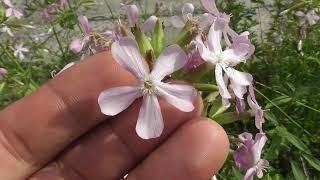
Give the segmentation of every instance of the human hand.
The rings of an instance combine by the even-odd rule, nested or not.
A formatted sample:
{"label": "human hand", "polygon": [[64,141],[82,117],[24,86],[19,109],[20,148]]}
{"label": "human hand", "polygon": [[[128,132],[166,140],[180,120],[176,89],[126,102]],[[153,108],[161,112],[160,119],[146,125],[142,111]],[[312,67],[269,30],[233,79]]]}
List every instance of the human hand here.
{"label": "human hand", "polygon": [[226,134],[222,128],[216,123],[200,117],[202,109],[202,102],[200,96],[195,103],[195,111],[188,113],[182,112],[161,100],[160,101],[165,127],[161,137],[155,139],[145,140],[138,137],[135,131],[135,127],[141,101],[137,101],[121,114],[113,117],[107,117],[101,113],[97,101],[99,93],[107,88],[136,84],[135,78],[113,61],[109,53],[102,53],[84,60],[41,87],[38,91],[14,103],[0,112],[0,180],[7,180],[55,180],[59,179],[74,180],[109,180],[121,179],[127,173],[127,180],[206,180],[219,170],[227,156],[229,146]]}

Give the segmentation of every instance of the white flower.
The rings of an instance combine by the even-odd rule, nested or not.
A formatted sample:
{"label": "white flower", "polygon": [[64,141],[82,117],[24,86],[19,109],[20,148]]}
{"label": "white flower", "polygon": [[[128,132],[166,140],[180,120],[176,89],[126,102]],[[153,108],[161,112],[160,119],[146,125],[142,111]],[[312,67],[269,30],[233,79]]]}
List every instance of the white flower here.
{"label": "white flower", "polygon": [[6,26],[3,27],[3,29],[2,27],[0,31],[4,33],[7,33],[9,36],[14,37],[14,35],[10,28]]}
{"label": "white flower", "polygon": [[[219,88],[219,92],[224,100],[233,98],[232,97],[228,90],[227,85],[230,79],[230,86],[234,93],[237,98],[242,99],[247,90],[246,87],[250,85],[252,81],[252,77],[250,74],[238,71],[233,68],[232,67],[242,62],[245,62],[248,57],[252,54],[254,50],[254,46],[250,42],[248,38],[248,33],[246,32],[233,38],[234,40],[232,44],[227,48],[224,51],[221,44],[222,37],[225,29],[226,24],[222,23],[218,20],[215,20],[210,29],[207,39],[205,43],[202,40],[200,35],[196,38],[197,43],[197,47],[203,60],[215,64],[215,76],[217,84]],[[225,74],[222,74],[224,70]]]}
{"label": "white flower", "polygon": [[14,56],[20,59],[20,60],[24,60],[25,57],[23,53],[25,52],[29,52],[29,50],[27,48],[23,47],[23,43],[20,44],[15,46],[14,51]]}
{"label": "white flower", "polygon": [[136,41],[128,37],[123,37],[113,43],[111,49],[113,58],[124,68],[133,74],[139,82],[136,86],[126,86],[113,88],[105,90],[99,95],[98,102],[101,109],[102,113],[113,116],[118,114],[131,105],[134,101],[136,99],[143,96],[143,103],[141,108],[136,126],[136,131],[139,136],[144,139],[156,138],[160,136],[163,130],[164,125],[161,111],[157,96],[160,96],[170,104],[182,111],[187,112],[194,111],[193,101],[196,96],[196,92],[194,88],[188,85],[165,83],[161,81],[168,75],[183,67],[187,62],[187,56],[183,50],[177,45],[172,45],[166,48],[161,54],[155,63],[152,71],[150,72],[141,55]]}
{"label": "white flower", "polygon": [[7,7],[5,14],[6,14],[6,17],[14,16],[18,19],[20,19],[23,15],[22,11],[21,13],[20,10],[13,5],[10,0],[3,0],[4,3]]}

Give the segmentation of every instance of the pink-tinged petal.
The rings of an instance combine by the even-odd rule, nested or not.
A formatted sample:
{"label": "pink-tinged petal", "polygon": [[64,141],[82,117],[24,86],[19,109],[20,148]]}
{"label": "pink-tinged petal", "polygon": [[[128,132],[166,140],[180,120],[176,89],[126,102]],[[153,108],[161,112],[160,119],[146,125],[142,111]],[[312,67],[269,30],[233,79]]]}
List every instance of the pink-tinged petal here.
{"label": "pink-tinged petal", "polygon": [[139,11],[137,6],[135,5],[127,5],[126,8],[128,20],[131,27],[134,27],[138,21],[139,15]]}
{"label": "pink-tinged petal", "polygon": [[180,18],[182,17],[176,16],[172,16],[170,19],[173,26],[173,27],[178,28],[183,28],[185,26],[185,22]]}
{"label": "pink-tinged petal", "polygon": [[182,14],[185,19],[190,16],[192,16],[193,12],[194,12],[194,8],[193,4],[189,3],[185,3],[182,8]]}
{"label": "pink-tinged petal", "polygon": [[13,12],[14,16],[18,19],[20,19],[23,15],[23,13],[18,10],[14,9]]}
{"label": "pink-tinged petal", "polygon": [[91,30],[92,31],[87,18],[86,16],[81,15],[78,17],[79,23],[80,23],[83,30],[86,34],[90,34]]}
{"label": "pink-tinged petal", "polygon": [[253,78],[251,74],[243,72],[238,71],[230,67],[223,67],[224,70],[228,76],[232,81],[235,84],[243,86],[248,86],[252,84]]}
{"label": "pink-tinged petal", "polygon": [[194,110],[194,106],[193,103],[197,95],[196,91],[192,86],[179,84],[171,84],[159,82],[156,84],[158,92],[167,102],[183,112],[190,112]]}
{"label": "pink-tinged petal", "polygon": [[3,0],[4,4],[8,6],[9,7],[13,7],[13,5],[10,0]]}
{"label": "pink-tinged petal", "polygon": [[13,15],[13,9],[11,8],[6,9],[6,13],[5,11],[6,17],[9,17]]}
{"label": "pink-tinged petal", "polygon": [[243,171],[247,171],[250,168],[254,166],[254,163],[252,157],[252,153],[250,151],[250,147],[246,147],[248,146],[242,144],[239,148],[235,150],[233,154],[236,165],[239,169]]}
{"label": "pink-tinged petal", "polygon": [[101,93],[100,94],[98,98],[98,103],[100,107],[102,113],[106,115],[113,116],[118,114],[130,106],[134,101],[136,99],[142,96],[142,95],[141,91],[139,87],[128,86],[125,86],[121,87],[111,88],[106,90]]}
{"label": "pink-tinged petal", "polygon": [[197,52],[193,52],[189,58],[187,64],[182,68],[186,71],[192,71],[194,70],[202,64],[206,62],[202,59],[202,58],[199,52],[200,51],[195,51]]}
{"label": "pink-tinged petal", "polygon": [[258,162],[260,160],[263,147],[264,147],[268,139],[264,133],[258,133],[257,135],[256,133],[255,139],[255,143],[252,148],[253,153],[254,151],[254,156],[255,162]]}
{"label": "pink-tinged petal", "polygon": [[84,47],[88,43],[89,39],[89,37],[85,37],[82,39],[77,39],[72,41],[69,47],[69,48],[73,53],[77,53],[81,52]]}
{"label": "pink-tinged petal", "polygon": [[246,61],[246,58],[245,58],[249,48],[250,48],[249,45],[245,44],[240,44],[234,49],[228,49],[222,52],[221,56],[220,57],[223,63],[228,64],[230,66],[235,66],[240,63]]}
{"label": "pink-tinged petal", "polygon": [[229,99],[231,98],[231,96],[227,88],[225,81],[223,77],[223,71],[221,65],[217,64],[215,68],[215,76],[217,84],[219,88],[219,92],[222,97],[222,98]]}
{"label": "pink-tinged petal", "polygon": [[145,79],[149,73],[147,72],[149,71],[147,66],[144,62],[144,60],[140,53],[139,48],[137,42],[133,39],[129,37],[121,37],[120,39],[112,44],[111,50],[113,58],[124,68],[130,72],[137,78],[140,80],[145,80]]}
{"label": "pink-tinged petal", "polygon": [[66,0],[60,0],[60,6],[65,7],[69,6],[68,5],[68,1]]}
{"label": "pink-tinged petal", "polygon": [[243,96],[247,91],[247,90],[246,86],[240,85],[234,82],[234,80],[230,78],[231,85],[230,86],[234,93],[236,97],[237,98],[241,100],[243,100]]}
{"label": "pink-tinged petal", "polygon": [[305,16],[305,13],[301,11],[297,11],[295,14],[296,16],[303,17]]}
{"label": "pink-tinged petal", "polygon": [[0,68],[0,80],[1,80],[5,77],[8,72],[5,68]]}
{"label": "pink-tinged petal", "polygon": [[70,62],[72,63],[69,63],[63,67],[64,68],[60,70],[57,74],[58,75],[62,73],[64,71],[76,64],[75,62]]}
{"label": "pink-tinged petal", "polygon": [[207,48],[204,44],[201,38],[201,35],[198,35],[196,38],[196,45],[199,52],[201,56],[204,61],[210,62],[214,64],[216,63],[218,59],[216,55]]}
{"label": "pink-tinged petal", "polygon": [[216,18],[212,15],[208,13],[205,13],[200,16],[200,21],[199,19],[200,23],[200,27],[204,29],[210,27],[213,23]]}
{"label": "pink-tinged petal", "polygon": [[217,54],[220,54],[222,52],[222,48],[221,43],[222,35],[224,27],[220,25],[217,21],[215,21],[210,28],[209,33],[207,38],[208,48],[212,51]]}
{"label": "pink-tinged petal", "polygon": [[201,2],[204,8],[209,12],[217,16],[219,13],[219,12],[216,6],[215,1],[216,0],[201,0]]}
{"label": "pink-tinged petal", "polygon": [[138,120],[136,126],[136,131],[139,136],[143,139],[148,139],[155,138],[159,137],[162,133],[164,126],[163,119],[160,106],[157,97],[153,95],[150,95],[146,94],[143,98],[143,103],[141,108],[139,114]]}
{"label": "pink-tinged petal", "polygon": [[152,80],[161,81],[165,76],[169,75],[185,66],[188,60],[188,58],[186,54],[179,46],[174,44],[175,45],[171,45],[164,50],[163,51],[158,58],[155,63],[153,69],[151,73],[151,78]]}
{"label": "pink-tinged petal", "polygon": [[244,180],[253,180],[253,178],[255,174],[256,173],[255,168],[251,168],[249,169],[248,169],[244,177]]}
{"label": "pink-tinged petal", "polygon": [[222,101],[221,101],[224,108],[227,109],[231,106],[231,104],[229,100],[229,99],[222,98]]}
{"label": "pink-tinged petal", "polygon": [[101,34],[106,37],[113,37],[114,35],[113,31],[108,30],[102,33]]}
{"label": "pink-tinged petal", "polygon": [[240,140],[244,143],[248,142],[249,141],[253,141],[253,135],[251,133],[245,132],[243,133],[238,136]]}
{"label": "pink-tinged petal", "polygon": [[246,107],[244,99],[239,99],[241,98],[236,97],[236,110],[238,114],[245,112],[245,109]]}
{"label": "pink-tinged petal", "polygon": [[153,31],[155,26],[158,19],[156,16],[150,16],[144,23],[141,28],[142,31],[145,32],[151,32]]}
{"label": "pink-tinged petal", "polygon": [[216,176],[213,176],[211,180],[217,180]]}
{"label": "pink-tinged petal", "polygon": [[311,26],[317,23],[317,22],[320,18],[316,13],[315,10],[310,10],[306,15],[306,17],[308,21],[308,22]]}

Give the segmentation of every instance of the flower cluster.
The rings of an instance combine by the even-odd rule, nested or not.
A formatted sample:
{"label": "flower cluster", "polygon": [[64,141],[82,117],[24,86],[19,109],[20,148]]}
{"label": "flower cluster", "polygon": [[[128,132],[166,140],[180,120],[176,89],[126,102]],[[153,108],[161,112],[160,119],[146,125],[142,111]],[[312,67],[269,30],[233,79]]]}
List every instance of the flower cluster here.
{"label": "flower cluster", "polygon": [[[218,10],[213,0],[202,0],[201,2],[206,12],[198,17],[193,15],[195,7],[189,3],[184,4],[182,8],[182,16],[173,16],[170,21],[174,28],[181,29],[176,41],[167,45],[164,33],[164,24],[160,17],[152,15],[143,22],[140,21],[138,6],[131,4],[121,4],[127,15],[127,21],[118,20],[113,31],[107,31],[103,33],[95,32],[89,25],[88,19],[84,16],[79,16],[79,22],[84,33],[82,37],[73,41],[70,45],[70,50],[75,53],[80,53],[83,57],[110,49],[113,57],[117,63],[136,77],[138,83],[134,86],[117,87],[104,90],[99,96],[98,101],[102,114],[114,116],[125,110],[137,99],[142,97],[142,102],[136,126],[136,134],[144,139],[156,138],[160,136],[165,128],[158,98],[163,99],[181,111],[189,112],[194,110],[193,102],[197,95],[197,91],[190,85],[170,83],[170,79],[187,80],[175,75],[181,73],[191,77],[195,71],[201,71],[202,64],[208,64],[215,68],[212,74],[216,79],[217,88],[222,100],[221,104],[227,109],[235,102],[236,112],[240,114],[246,112],[246,103],[250,108],[249,112],[255,116],[255,124],[260,133],[256,134],[256,139],[252,141],[252,134],[246,133],[239,135],[240,142],[239,147],[234,154],[236,164],[240,170],[247,171],[245,179],[252,179],[254,174],[262,178],[262,171],[268,167],[268,161],[260,159],[263,145],[268,141],[263,131],[264,114],[255,97],[253,83],[253,78],[251,74],[236,70],[237,65],[244,63],[254,54],[255,47],[250,41],[248,32],[237,33],[229,26],[231,16]],[[62,71],[72,66],[71,62]]]}

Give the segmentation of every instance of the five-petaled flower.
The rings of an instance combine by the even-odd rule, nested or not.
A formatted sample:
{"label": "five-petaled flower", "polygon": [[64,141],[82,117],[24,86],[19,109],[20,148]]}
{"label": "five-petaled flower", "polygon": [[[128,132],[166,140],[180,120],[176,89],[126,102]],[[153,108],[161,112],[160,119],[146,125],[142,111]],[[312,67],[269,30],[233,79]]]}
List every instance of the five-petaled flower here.
{"label": "five-petaled flower", "polygon": [[14,56],[20,59],[20,60],[24,60],[25,56],[24,54],[25,52],[29,52],[29,50],[23,46],[23,43],[19,43],[21,44],[17,45],[13,48],[12,49],[14,52]]}
{"label": "five-petaled flower", "polygon": [[22,11],[21,13],[20,11],[17,7],[12,4],[10,0],[3,0],[4,3],[7,7],[5,14],[7,17],[14,16],[18,19],[20,19],[23,15]]}
{"label": "five-petaled flower", "polygon": [[239,139],[243,142],[242,143],[238,149],[234,152],[234,157],[237,167],[241,170],[246,172],[244,179],[245,180],[253,180],[253,178],[255,174],[260,178],[262,178],[263,174],[263,173],[269,165],[269,163],[267,160],[261,159],[261,156],[262,150],[267,140],[268,140],[264,133],[260,133],[256,134],[254,141],[252,135],[252,134],[246,132],[239,135]]}
{"label": "five-petaled flower", "polygon": [[139,83],[135,86],[129,86],[117,87],[105,90],[99,95],[98,102],[102,112],[107,115],[114,116],[121,112],[131,105],[134,101],[136,99],[143,96],[143,103],[140,109],[139,115],[136,126],[136,131],[139,136],[144,139],[156,138],[160,136],[164,127],[163,119],[158,99],[158,96],[162,97],[170,104],[184,112],[191,112],[194,108],[193,102],[197,94],[195,90],[192,86],[181,84],[166,83],[161,81],[167,76],[171,74],[185,65],[187,61],[187,57],[184,51],[177,45],[171,45],[164,50],[158,58],[153,67],[153,70],[150,72],[140,53],[136,41],[128,37],[123,37],[112,44],[111,50],[113,58],[124,68],[135,76]]}

